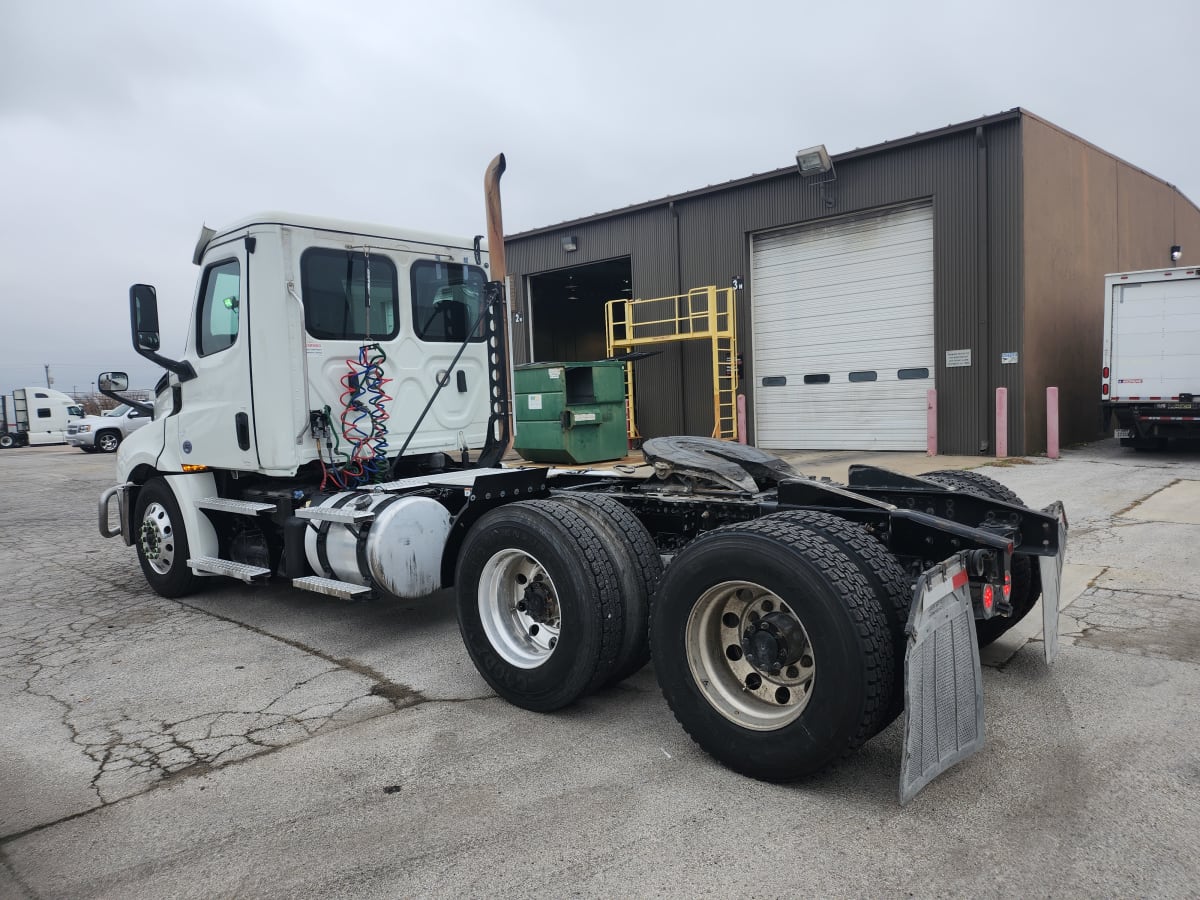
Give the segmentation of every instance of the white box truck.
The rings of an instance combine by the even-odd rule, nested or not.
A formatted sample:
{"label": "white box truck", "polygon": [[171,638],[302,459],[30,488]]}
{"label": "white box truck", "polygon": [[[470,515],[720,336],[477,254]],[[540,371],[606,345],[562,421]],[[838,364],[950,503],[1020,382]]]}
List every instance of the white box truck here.
{"label": "white box truck", "polygon": [[8,449],[21,446],[64,443],[70,423],[81,421],[84,415],[81,406],[67,394],[49,388],[35,387],[14,388],[11,398],[0,396],[0,449]]}
{"label": "white box truck", "polygon": [[1165,448],[1169,438],[1200,438],[1200,337],[1200,266],[1106,275],[1101,397],[1105,430],[1112,428],[1121,445],[1148,450]]}

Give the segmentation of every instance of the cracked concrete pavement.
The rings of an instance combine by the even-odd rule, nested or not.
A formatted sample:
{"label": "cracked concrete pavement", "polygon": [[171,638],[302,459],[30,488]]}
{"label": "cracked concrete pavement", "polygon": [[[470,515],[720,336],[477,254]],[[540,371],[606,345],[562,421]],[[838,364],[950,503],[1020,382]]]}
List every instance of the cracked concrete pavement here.
{"label": "cracked concrete pavement", "polygon": [[[111,459],[57,447],[0,453],[0,489],[7,511],[0,530],[0,897],[493,896],[727,895],[772,896],[803,890],[820,895],[1196,895],[1200,885],[1200,596],[1200,569],[1191,560],[1200,535],[1188,494],[1200,485],[1200,453],[1135,454],[1108,442],[1068,451],[1062,461],[1020,460],[983,469],[1036,506],[1063,498],[1072,524],[1060,660],[1048,671],[1041,662],[1036,611],[985,658],[988,745],[901,810],[894,801],[901,735],[895,724],[829,774],[795,785],[764,785],[731,774],[701,753],[671,719],[648,669],[560,714],[538,717],[498,701],[474,672],[459,639],[447,593],[420,602],[348,604],[274,585],[259,589],[221,582],[179,603],[150,593],[129,549],[95,532],[95,498],[111,479]],[[854,454],[789,454],[806,473],[843,479]],[[914,454],[871,460],[914,472],[983,460],[928,460]]]}

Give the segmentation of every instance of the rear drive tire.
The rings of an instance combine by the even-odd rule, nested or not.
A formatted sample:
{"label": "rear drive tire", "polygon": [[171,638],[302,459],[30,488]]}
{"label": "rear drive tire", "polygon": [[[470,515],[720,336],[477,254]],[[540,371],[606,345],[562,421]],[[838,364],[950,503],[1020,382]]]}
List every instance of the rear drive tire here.
{"label": "rear drive tire", "polygon": [[134,515],[135,539],[140,564],[147,581],[155,592],[164,597],[176,599],[194,591],[198,580],[187,564],[189,553],[187,536],[179,506],[169,485],[161,477],[149,480],[139,491]]}
{"label": "rear drive tire", "polygon": [[812,511],[791,511],[772,515],[766,518],[796,523],[816,532],[839,546],[855,564],[872,589],[887,619],[892,644],[894,665],[892,695],[872,733],[878,733],[894,721],[904,709],[904,669],[907,647],[906,627],[913,597],[913,581],[896,558],[882,543],[869,534],[863,526],[832,514]]}
{"label": "rear drive tire", "polygon": [[693,541],[671,562],[654,603],[651,618],[651,646],[658,680],[673,714],[696,743],[728,767],[749,776],[770,781],[788,781],[818,772],[863,744],[872,735],[892,697],[894,670],[892,635],[880,600],[849,553],[807,524],[770,517],[713,530]]}
{"label": "rear drive tire", "polygon": [[[1013,613],[1007,617],[999,616],[984,620],[976,620],[977,643],[981,648],[989,645],[1014,626],[1031,611],[1041,594],[1040,570],[1032,557],[1024,555],[1014,555],[1012,563],[1012,588],[1010,597]],[[953,489],[958,489],[995,500],[1025,506],[1017,494],[993,478],[974,471],[952,470],[941,470],[923,474],[920,477]]]}
{"label": "rear drive tire", "polygon": [[107,453],[115,452],[118,448],[122,439],[120,433],[109,430],[96,435],[96,446],[99,451]]}
{"label": "rear drive tire", "polygon": [[563,492],[553,498],[571,507],[588,519],[606,544],[621,583],[624,612],[624,635],[614,668],[606,683],[610,685],[623,680],[643,668],[650,658],[648,631],[648,618],[651,601],[663,575],[663,566],[656,545],[646,528],[629,509],[613,498],[600,495]]}
{"label": "rear drive tire", "polygon": [[617,576],[605,546],[588,519],[559,502],[542,500],[511,503],[488,512],[472,527],[463,544],[456,569],[456,599],[459,627],[465,645],[479,673],[500,696],[521,708],[544,712],[564,707],[603,684],[612,673],[621,646],[624,626]]}

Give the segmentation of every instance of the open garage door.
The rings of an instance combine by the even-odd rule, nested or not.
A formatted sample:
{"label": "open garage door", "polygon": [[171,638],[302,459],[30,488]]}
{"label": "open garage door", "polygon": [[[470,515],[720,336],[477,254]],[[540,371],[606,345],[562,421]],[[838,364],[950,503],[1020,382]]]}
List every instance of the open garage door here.
{"label": "open garage door", "polygon": [[756,440],[758,446],[782,449],[922,450],[926,445],[926,392],[934,386],[933,210],[929,203],[766,233],[753,237],[751,291]]}

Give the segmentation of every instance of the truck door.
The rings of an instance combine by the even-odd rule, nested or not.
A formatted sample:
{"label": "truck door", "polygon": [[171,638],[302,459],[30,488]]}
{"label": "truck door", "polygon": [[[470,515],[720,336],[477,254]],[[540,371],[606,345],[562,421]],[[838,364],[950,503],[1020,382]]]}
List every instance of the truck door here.
{"label": "truck door", "polygon": [[181,383],[182,409],[174,418],[178,451],[183,464],[203,464],[214,468],[248,470],[258,468],[252,401],[252,365],[249,336],[251,300],[248,295],[248,257],[241,239],[209,249],[199,287],[188,354],[198,377]]}

